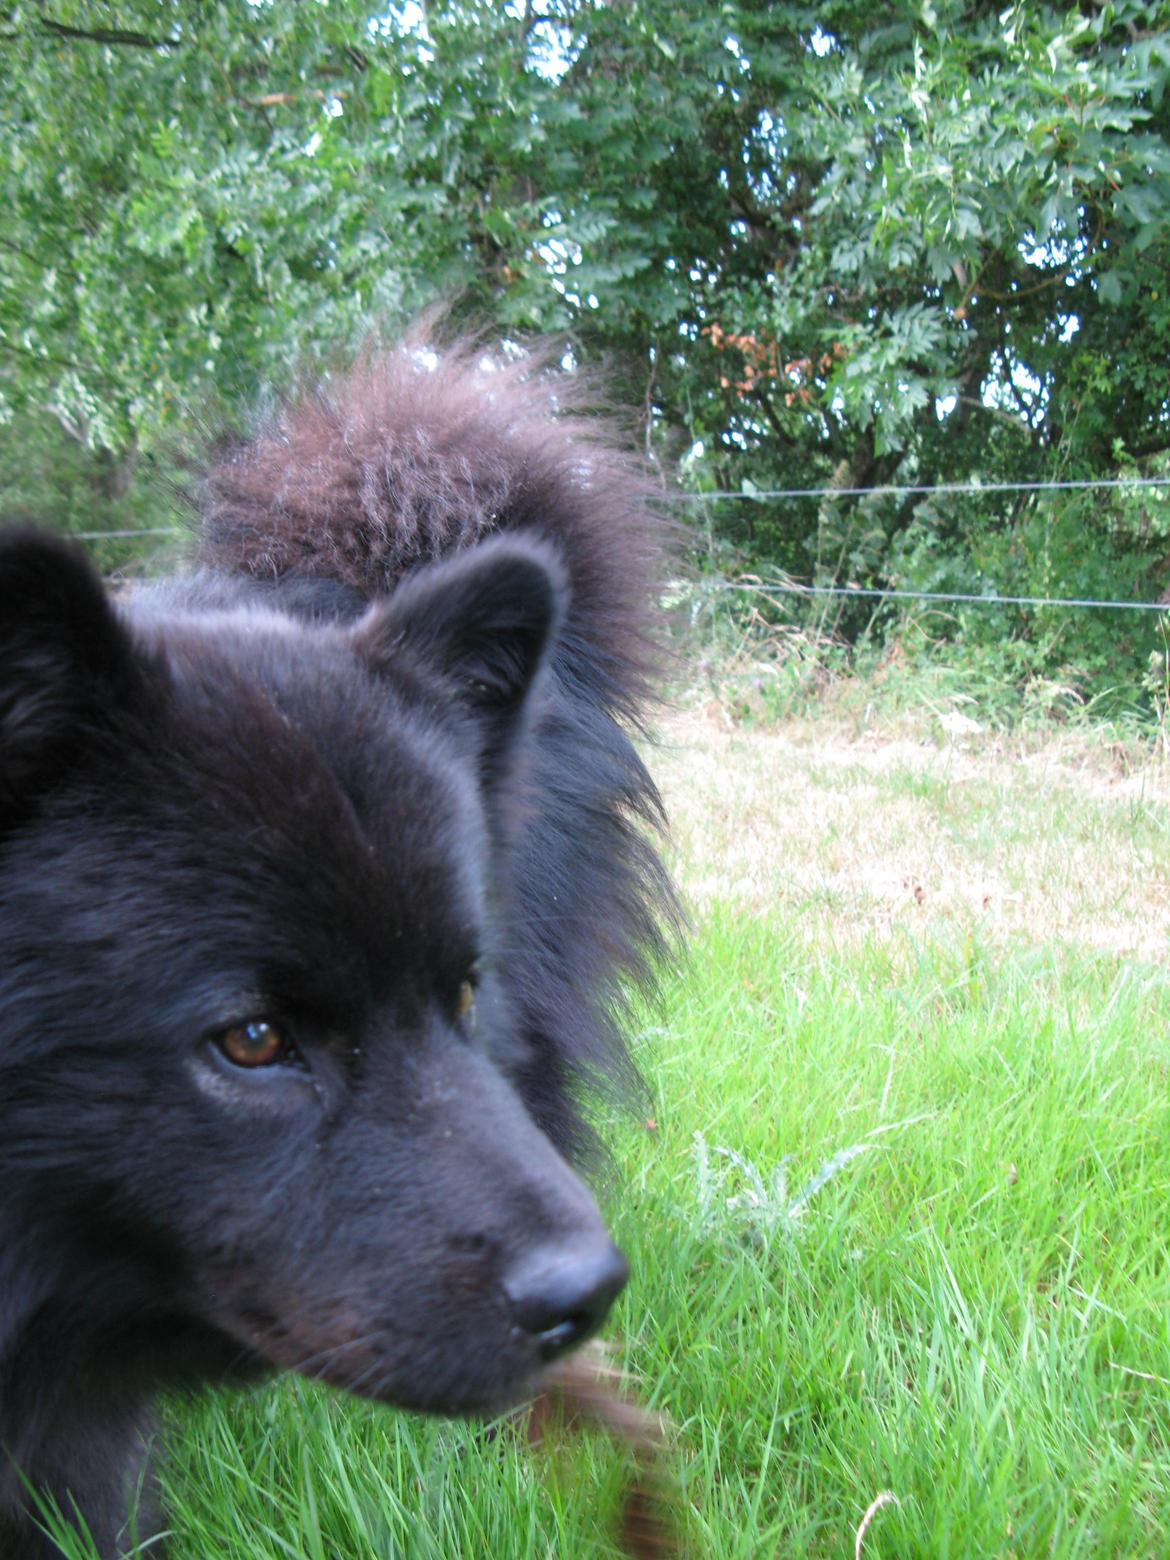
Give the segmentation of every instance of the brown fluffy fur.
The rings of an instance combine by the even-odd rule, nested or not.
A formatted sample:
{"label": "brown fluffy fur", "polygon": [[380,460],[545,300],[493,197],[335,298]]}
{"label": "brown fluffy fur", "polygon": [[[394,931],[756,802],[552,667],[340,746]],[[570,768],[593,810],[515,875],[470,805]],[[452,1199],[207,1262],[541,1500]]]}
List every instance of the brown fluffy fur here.
{"label": "brown fluffy fur", "polygon": [[297,576],[338,580],[365,598],[389,593],[405,571],[465,548],[496,532],[524,531],[552,539],[567,565],[571,588],[568,631],[584,634],[600,667],[611,662],[610,688],[623,715],[639,714],[657,658],[647,634],[647,604],[661,578],[666,527],[650,506],[655,495],[642,462],[617,446],[610,424],[580,413],[588,382],[545,372],[546,362],[533,356],[506,362],[466,343],[436,354],[420,331],[390,350],[368,350],[355,368],[285,406],[247,442],[228,452],[207,476],[203,496],[203,561],[264,579]]}

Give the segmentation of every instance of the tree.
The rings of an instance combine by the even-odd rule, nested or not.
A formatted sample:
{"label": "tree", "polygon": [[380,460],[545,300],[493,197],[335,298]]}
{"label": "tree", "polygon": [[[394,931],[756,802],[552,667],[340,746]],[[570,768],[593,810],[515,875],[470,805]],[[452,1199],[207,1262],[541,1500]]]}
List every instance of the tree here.
{"label": "tree", "polygon": [[[233,405],[301,359],[440,298],[499,333],[553,332],[579,361],[606,360],[622,398],[642,407],[646,448],[700,489],[873,485],[1153,470],[1169,451],[1170,14],[1134,0],[1076,6],[848,0],[813,7],[754,0],[560,0],[389,6],[224,0],[58,0],[6,7],[0,40],[7,91],[0,106],[0,395],[11,410],[52,416],[102,454],[109,485],[124,482],[135,453],[212,394]],[[907,494],[854,505],[724,507],[719,523],[758,556],[803,574],[832,568],[878,580],[1009,566],[1010,539],[1043,508],[1011,497],[968,508]],[[1077,515],[1125,589],[1169,547],[1163,509],[1154,500]]]}

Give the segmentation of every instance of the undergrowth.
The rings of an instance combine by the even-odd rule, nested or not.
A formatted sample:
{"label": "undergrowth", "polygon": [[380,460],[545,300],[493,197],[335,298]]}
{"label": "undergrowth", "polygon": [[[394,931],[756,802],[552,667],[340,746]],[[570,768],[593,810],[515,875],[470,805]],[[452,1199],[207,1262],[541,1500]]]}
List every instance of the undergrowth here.
{"label": "undergrowth", "polygon": [[[668,599],[677,663],[676,695],[684,704],[713,699],[731,721],[768,724],[824,710],[858,720],[886,722],[915,717],[969,731],[1061,727],[1094,732],[1099,738],[1165,749],[1170,725],[1170,621],[1162,614],[1126,614],[1127,656],[1124,667],[1093,650],[1078,655],[1078,637],[1066,622],[1058,634],[1034,636],[1020,609],[866,601],[864,619],[843,633],[841,599],[784,594],[757,575],[738,573],[728,577],[707,572],[677,584]],[[1012,614],[991,633],[986,620]]]}

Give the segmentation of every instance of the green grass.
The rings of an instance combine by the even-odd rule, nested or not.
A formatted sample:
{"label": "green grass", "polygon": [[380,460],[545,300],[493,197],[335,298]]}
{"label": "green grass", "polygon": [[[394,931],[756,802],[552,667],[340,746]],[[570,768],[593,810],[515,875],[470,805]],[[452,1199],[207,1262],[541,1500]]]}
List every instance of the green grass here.
{"label": "green grass", "polygon": [[[605,1201],[635,1273],[609,1333],[644,1398],[669,1414],[686,1552],[720,1557],[851,1556],[864,1512],[883,1491],[897,1497],[874,1514],[861,1551],[871,1557],[1161,1556],[1170,1521],[1170,972],[1145,950],[1165,882],[1166,815],[1160,798],[1055,769],[989,767],[980,773],[835,762],[794,747],[783,769],[773,748],[721,824],[702,775],[684,752],[667,761],[668,792],[695,780],[698,801],[680,804],[684,872],[698,903],[694,953],[645,1035],[653,1096],[644,1119],[615,1128],[617,1162]],[[420,1422],[285,1381],[264,1392],[178,1408],[167,1477],[177,1560],[372,1560],[376,1557],[617,1556],[612,1527],[627,1468],[606,1439],[574,1437],[533,1453],[516,1431]],[[1011,871],[1026,901],[1009,917],[938,888],[887,903],[860,869],[875,854],[934,849],[953,874]],[[768,862],[718,892],[719,847],[701,843],[704,823]],[[1117,871],[1119,858],[1144,875],[1125,904],[1090,880]],[[827,859],[824,831],[852,817],[852,854]],[[799,785],[806,809],[794,818],[782,797]],[[1069,860],[1090,876],[1079,894]]]}
{"label": "green grass", "polygon": [[[669,1333],[635,1358],[682,1426],[684,1476],[708,1553],[730,1556],[851,1553],[853,1532],[870,1501],[885,1489],[898,1495],[871,1527],[866,1552],[902,1556],[1159,1554],[1170,1505],[1170,1273],[1163,1230],[1170,1182],[1170,982],[1162,972],[1126,970],[1110,959],[1025,950],[993,956],[973,940],[883,942],[810,956],[785,924],[712,910],[671,1030],[671,1059],[660,1067],[659,1131],[644,1185],[670,1188],[626,1235],[650,1288],[642,1298]],[[849,1148],[862,1148],[791,1217],[784,1210],[819,1170]],[[768,1184],[782,1165],[787,1188],[768,1197],[716,1146],[732,1149]],[[700,1130],[714,1178],[701,1177],[693,1133]]]}

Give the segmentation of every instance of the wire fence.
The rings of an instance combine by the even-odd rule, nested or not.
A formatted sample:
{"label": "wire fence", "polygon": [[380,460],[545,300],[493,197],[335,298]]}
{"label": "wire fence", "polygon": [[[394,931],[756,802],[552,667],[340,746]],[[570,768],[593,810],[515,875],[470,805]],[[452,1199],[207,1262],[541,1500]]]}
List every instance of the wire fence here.
{"label": "wire fence", "polygon": [[[882,484],[866,486],[833,486],[732,490],[662,495],[661,502],[669,507],[705,506],[730,502],[760,503],[816,499],[820,501],[877,496],[959,495],[973,497],[1009,492],[1032,493],[1045,492],[1170,490],[1170,475],[1084,479],[921,484]],[[1041,607],[1170,613],[1170,601],[1122,601],[1102,599],[1003,595],[992,590],[979,593],[924,591],[911,589],[808,584],[797,581],[747,578],[716,582],[714,589],[811,598],[821,597],[946,603],[992,607]],[[181,536],[190,533],[184,527],[174,525],[72,533],[77,540],[92,542]]]}
{"label": "wire fence", "polygon": [[130,539],[142,537],[177,536],[185,534],[184,529],[178,526],[167,526],[147,528],[115,529],[96,531],[70,532],[72,539],[90,542],[115,539]]}
{"label": "wire fence", "polygon": [[812,598],[824,596],[848,598],[928,601],[993,606],[1059,607],[1140,611],[1164,613],[1170,611],[1170,602],[1120,601],[1096,599],[1022,596],[854,587],[850,586],[810,585],[792,581],[771,581],[754,579],[719,581],[714,588],[719,590],[782,594]]}
{"label": "wire fence", "polygon": [[760,501],[764,500],[833,499],[846,497],[954,494],[977,496],[995,493],[1127,489],[1170,489],[1170,476],[1056,480],[1027,482],[1015,481],[977,483],[889,484],[858,486],[733,490],[715,490],[709,493],[675,494],[671,501],[681,504],[731,500]]}
{"label": "wire fence", "polygon": [[[1170,476],[1021,481],[772,488],[675,495],[673,501],[681,506],[727,501],[761,502],[765,501],[830,500],[876,496],[959,495],[973,497],[992,494],[1087,491],[1158,490],[1170,492]],[[717,590],[797,597],[928,602],[982,606],[1136,611],[1164,614],[1170,611],[1170,602],[1011,595],[992,590],[975,593],[804,583],[789,579],[777,580],[746,578],[718,582]]]}

